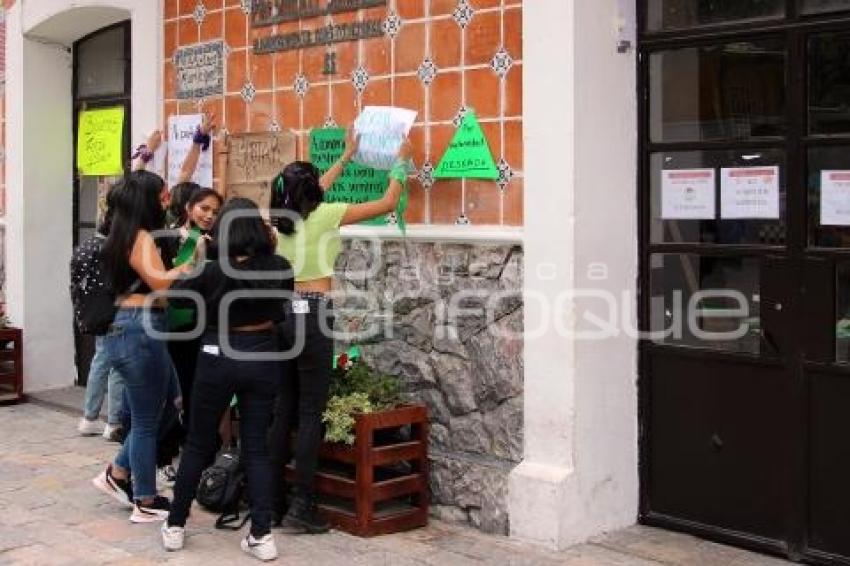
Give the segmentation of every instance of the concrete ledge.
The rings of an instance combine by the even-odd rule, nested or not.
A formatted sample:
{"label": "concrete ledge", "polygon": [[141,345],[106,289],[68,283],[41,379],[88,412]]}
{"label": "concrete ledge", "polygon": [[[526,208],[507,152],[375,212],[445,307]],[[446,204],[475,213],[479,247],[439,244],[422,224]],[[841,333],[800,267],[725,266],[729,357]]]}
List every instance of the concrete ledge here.
{"label": "concrete ledge", "polygon": [[567,502],[567,491],[569,481],[574,471],[568,468],[522,461],[511,473],[509,479],[509,502],[510,534],[512,538],[537,543],[556,550],[566,547],[561,536],[564,506]]}
{"label": "concrete ledge", "polygon": [[343,227],[340,231],[343,239],[405,240],[419,242],[465,243],[473,244],[477,243],[486,244],[509,244],[524,245],[524,231],[520,228],[512,228],[496,226],[408,225],[406,234],[402,234],[397,226],[369,226],[356,225]]}

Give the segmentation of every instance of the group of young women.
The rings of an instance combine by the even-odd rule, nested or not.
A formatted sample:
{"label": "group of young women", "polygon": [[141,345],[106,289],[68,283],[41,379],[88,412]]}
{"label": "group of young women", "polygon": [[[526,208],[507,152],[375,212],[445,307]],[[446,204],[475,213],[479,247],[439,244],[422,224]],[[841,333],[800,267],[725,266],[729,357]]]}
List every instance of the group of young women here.
{"label": "group of young women", "polygon": [[[132,509],[131,522],[164,521],[160,535],[167,551],[184,547],[186,521],[203,469],[210,464],[219,446],[219,424],[235,396],[239,417],[240,449],[248,490],[251,527],[240,548],[260,560],[272,560],[278,556],[271,529],[277,523],[290,533],[321,533],[329,528],[317,512],[313,486],[322,434],[321,416],[327,401],[333,353],[333,305],[329,298],[335,261],[341,249],[339,227],[388,213],[396,208],[406,180],[411,147],[404,142],[384,196],[376,201],[353,205],[324,202],[324,192],[332,186],[357,148],[357,138],[349,131],[344,154],[323,176],[311,162],[288,163],[272,184],[271,209],[267,215],[248,199],[235,198],[225,202],[217,192],[184,183],[168,192],[161,177],[140,167],[113,186],[108,197],[110,225],[100,253],[117,299],[118,310],[109,331],[100,340],[105,364],[120,374],[130,418],[129,432],[113,462],[93,481],[97,488]],[[182,404],[188,432],[183,445],[171,501],[156,492],[157,444],[163,416],[174,403]],[[283,485],[283,467],[288,460],[290,431],[297,422],[295,461],[296,478],[289,498]],[[183,170],[194,169],[191,155],[199,155],[215,125],[208,116],[195,137],[195,146]],[[204,332],[197,340],[161,339],[168,332],[192,327],[200,319]],[[174,220],[175,237],[160,238],[170,202],[185,202]],[[150,154],[150,147],[139,151],[142,164]],[[188,295],[201,298],[197,309]]]}

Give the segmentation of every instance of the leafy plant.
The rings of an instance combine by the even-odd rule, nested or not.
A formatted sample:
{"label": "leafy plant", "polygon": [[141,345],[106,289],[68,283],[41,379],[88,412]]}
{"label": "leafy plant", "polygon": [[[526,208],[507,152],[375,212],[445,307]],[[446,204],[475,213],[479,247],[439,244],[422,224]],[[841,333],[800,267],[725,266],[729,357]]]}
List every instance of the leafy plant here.
{"label": "leafy plant", "polygon": [[346,353],[337,358],[331,377],[329,403],[322,417],[326,427],[325,440],[331,442],[343,442],[350,445],[355,442],[354,431],[355,421],[353,415],[357,413],[366,413],[394,408],[402,401],[401,382],[397,377],[377,374],[361,359],[350,359]]}

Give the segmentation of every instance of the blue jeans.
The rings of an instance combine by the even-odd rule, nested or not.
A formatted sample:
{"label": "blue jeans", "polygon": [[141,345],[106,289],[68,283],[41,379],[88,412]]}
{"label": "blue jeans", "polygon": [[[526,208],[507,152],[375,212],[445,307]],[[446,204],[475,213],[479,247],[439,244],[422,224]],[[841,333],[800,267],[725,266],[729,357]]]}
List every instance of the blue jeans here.
{"label": "blue jeans", "polygon": [[158,428],[163,411],[172,371],[172,365],[165,342],[150,337],[145,330],[145,322],[154,330],[165,332],[167,328],[164,311],[139,308],[123,308],[118,310],[114,321],[102,342],[108,363],[122,375],[131,419],[130,431],[114,461],[115,465],[132,472],[135,499],[146,499],[156,495],[156,457]]}
{"label": "blue jeans", "polygon": [[105,395],[108,390],[107,407],[107,422],[111,425],[116,426],[120,425],[124,390],[124,385],[120,374],[107,364],[105,351],[103,347],[103,336],[97,336],[95,343],[95,353],[90,365],[85,394],[84,415],[87,420],[96,420],[99,416]]}

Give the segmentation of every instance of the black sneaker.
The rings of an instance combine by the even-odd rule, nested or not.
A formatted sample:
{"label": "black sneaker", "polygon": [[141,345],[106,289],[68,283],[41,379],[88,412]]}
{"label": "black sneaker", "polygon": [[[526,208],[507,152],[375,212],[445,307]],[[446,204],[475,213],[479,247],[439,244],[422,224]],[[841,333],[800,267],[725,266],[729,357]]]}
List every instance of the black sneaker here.
{"label": "black sneaker", "polygon": [[135,501],[133,511],[130,517],[130,521],[134,523],[147,523],[161,521],[167,519],[170,511],[170,501],[166,498],[162,496],[156,496],[151,503],[143,503],[138,500]]}
{"label": "black sneaker", "polygon": [[131,482],[128,479],[122,480],[115,478],[112,474],[112,466],[110,463],[104,471],[92,480],[93,485],[99,490],[127,507],[133,507],[133,495]]}
{"label": "black sneaker", "polygon": [[311,494],[307,495],[297,494],[293,500],[285,516],[280,523],[284,533],[291,534],[322,534],[328,532],[330,528],[329,524],[320,514],[318,510],[315,497]]}

